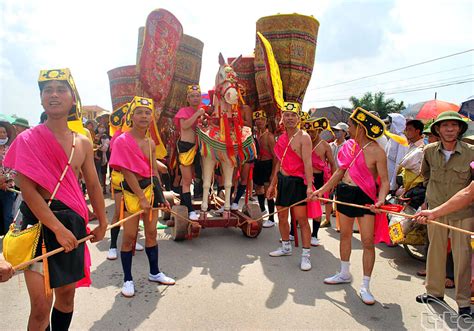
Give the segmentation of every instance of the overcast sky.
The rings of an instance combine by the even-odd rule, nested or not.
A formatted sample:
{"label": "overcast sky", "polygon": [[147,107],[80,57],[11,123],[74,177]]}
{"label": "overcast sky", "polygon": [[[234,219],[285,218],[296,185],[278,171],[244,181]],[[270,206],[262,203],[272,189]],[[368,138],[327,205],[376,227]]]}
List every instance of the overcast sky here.
{"label": "overcast sky", "polygon": [[[254,0],[224,1],[158,1],[142,0],[126,1],[2,0],[0,4],[1,17],[0,26],[0,113],[13,114],[27,118],[32,124],[36,124],[42,111],[37,84],[39,70],[67,67],[71,69],[84,105],[96,105],[111,110],[111,99],[107,71],[119,66],[135,64],[138,28],[145,24],[147,15],[155,8],[164,8],[173,13],[181,23],[186,34],[193,36],[204,42],[201,82],[203,90],[211,89],[218,66],[217,58],[220,51],[227,57],[252,54],[255,44],[255,23],[260,17],[283,13],[296,13],[315,16],[320,23],[314,72],[304,102],[304,109],[334,105],[349,106],[347,99],[352,95],[359,96],[367,91],[386,91],[394,99],[409,104],[432,99],[437,90],[439,99],[459,104],[474,94],[474,51],[387,74],[331,87],[325,86],[410,65],[464,51],[474,48],[474,6],[471,0],[422,1],[404,0],[356,1],[314,0],[258,1]],[[435,88],[429,86],[454,84],[472,80],[468,83]],[[407,92],[426,87],[430,89]]]}

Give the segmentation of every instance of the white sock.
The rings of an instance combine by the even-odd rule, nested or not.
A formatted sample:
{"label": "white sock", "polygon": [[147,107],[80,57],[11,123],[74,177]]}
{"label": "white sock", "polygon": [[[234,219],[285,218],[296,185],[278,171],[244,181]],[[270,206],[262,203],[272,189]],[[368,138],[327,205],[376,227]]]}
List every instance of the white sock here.
{"label": "white sock", "polygon": [[369,290],[370,278],[369,276],[363,276],[363,280],[362,287],[368,290]]}
{"label": "white sock", "polygon": [[341,259],[341,274],[345,275],[349,275],[350,273],[349,269],[350,265],[350,262],[348,261],[342,261]]}
{"label": "white sock", "polygon": [[302,251],[302,256],[310,256],[310,253],[311,249],[303,248]]}
{"label": "white sock", "polygon": [[282,248],[285,250],[291,250],[291,245],[290,241],[282,241]]}

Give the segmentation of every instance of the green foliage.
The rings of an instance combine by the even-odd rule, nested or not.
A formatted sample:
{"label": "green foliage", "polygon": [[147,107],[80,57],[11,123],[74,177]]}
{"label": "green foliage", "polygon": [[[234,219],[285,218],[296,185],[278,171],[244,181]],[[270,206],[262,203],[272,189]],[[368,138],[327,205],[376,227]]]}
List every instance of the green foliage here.
{"label": "green foliage", "polygon": [[374,111],[378,113],[382,119],[387,117],[388,113],[398,113],[405,108],[404,101],[396,102],[393,98],[385,99],[385,92],[375,92],[377,93],[366,92],[361,98],[357,98],[353,96],[348,99],[352,104],[354,108],[361,107],[369,111]]}

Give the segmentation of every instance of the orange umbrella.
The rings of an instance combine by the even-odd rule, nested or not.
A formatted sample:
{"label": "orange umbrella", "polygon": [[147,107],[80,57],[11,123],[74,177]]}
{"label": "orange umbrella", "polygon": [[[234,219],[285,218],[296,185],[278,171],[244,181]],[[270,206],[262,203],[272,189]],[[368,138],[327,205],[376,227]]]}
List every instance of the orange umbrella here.
{"label": "orange umbrella", "polygon": [[408,119],[412,119],[427,120],[434,119],[441,113],[447,111],[454,111],[459,112],[460,106],[455,104],[439,100],[429,100],[431,101],[420,102],[410,106],[400,113]]}

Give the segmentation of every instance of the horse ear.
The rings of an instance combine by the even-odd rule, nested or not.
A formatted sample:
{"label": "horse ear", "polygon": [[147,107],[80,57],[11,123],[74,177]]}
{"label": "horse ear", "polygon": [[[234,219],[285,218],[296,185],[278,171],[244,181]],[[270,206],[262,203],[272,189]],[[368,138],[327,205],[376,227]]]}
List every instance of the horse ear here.
{"label": "horse ear", "polygon": [[219,53],[219,63],[221,66],[225,64],[226,63],[222,54],[223,53]]}
{"label": "horse ear", "polygon": [[239,57],[238,57],[232,61],[232,63],[230,65],[233,69],[235,65],[241,60],[242,56],[243,55],[239,55]]}

